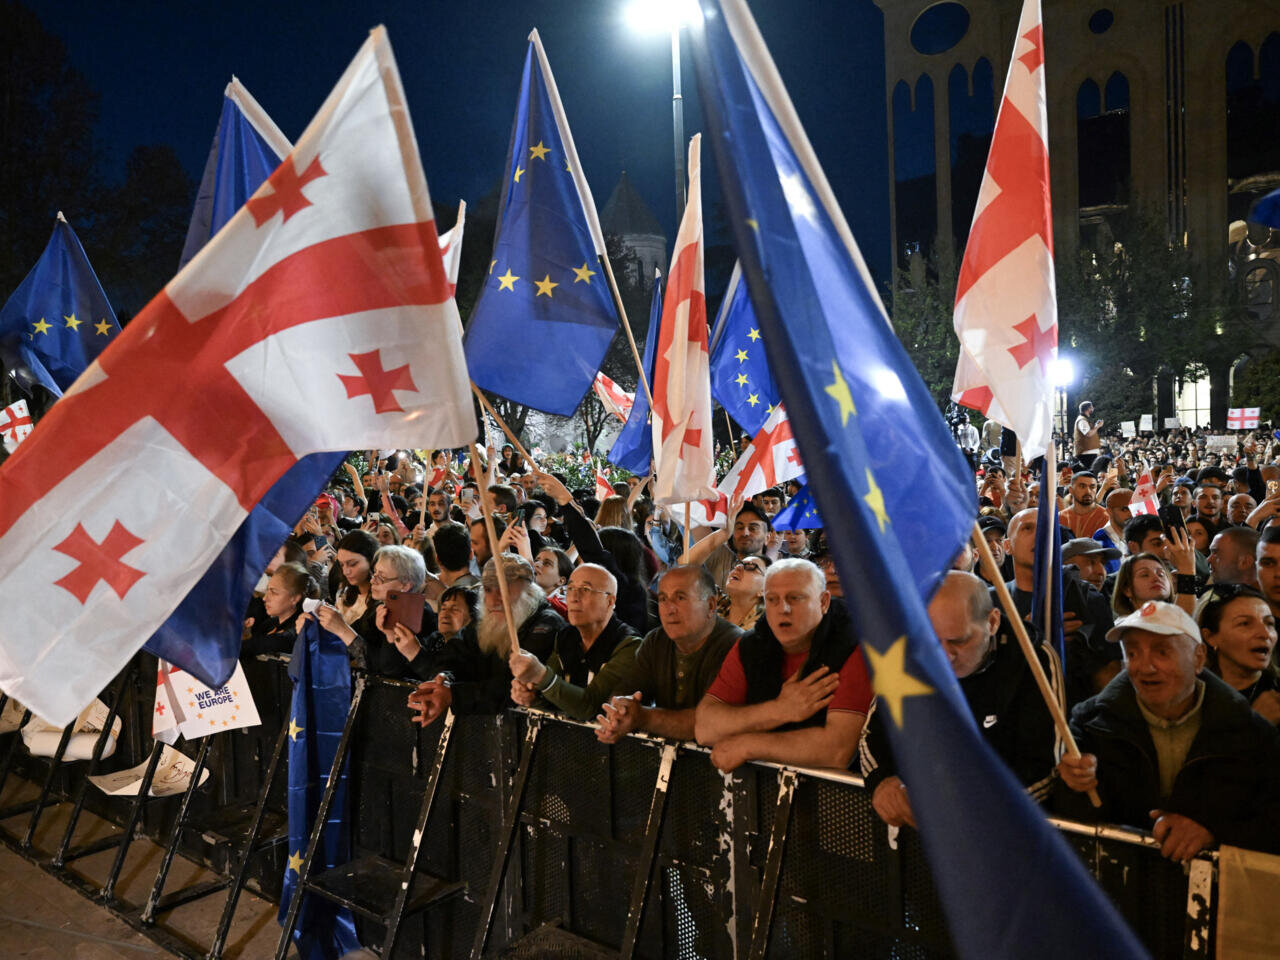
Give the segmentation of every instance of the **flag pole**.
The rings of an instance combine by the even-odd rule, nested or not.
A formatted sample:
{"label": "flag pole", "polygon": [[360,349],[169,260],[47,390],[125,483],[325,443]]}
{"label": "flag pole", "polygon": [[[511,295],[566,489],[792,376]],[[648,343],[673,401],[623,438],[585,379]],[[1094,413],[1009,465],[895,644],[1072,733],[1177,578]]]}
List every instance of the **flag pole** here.
{"label": "flag pole", "polygon": [[506,622],[512,645],[512,652],[520,652],[517,629],[509,600],[509,590],[498,546],[498,541],[490,507],[485,494],[487,492],[479,466],[479,448],[473,441],[471,445],[472,453],[472,471],[479,488],[478,497],[494,564]]}
{"label": "flag pole", "polygon": [[635,338],[624,307],[621,298],[608,256],[602,254],[597,257],[605,273],[616,310],[622,322],[637,370],[640,384],[642,385],[651,411],[653,407],[653,398]]}
{"label": "flag pole", "polygon": [[474,393],[484,409],[492,417],[512,443],[522,458],[532,465],[536,466],[535,462],[509,427],[492,406],[473,380],[471,386]]}
{"label": "flag pole", "polygon": [[685,521],[683,533],[683,539],[684,553],[687,554],[690,548],[691,503],[690,501],[684,501],[684,508]]}
{"label": "flag pole", "polygon": [[[989,546],[975,520],[972,533],[973,542],[978,551],[983,569],[996,590],[998,597],[1051,715],[1058,734],[1071,756],[1077,759],[1081,754],[1067,723],[1064,711],[1046,676],[1012,598],[995,562]],[[1101,807],[1101,801],[1095,789],[1088,792],[1089,798],[1094,807]]]}
{"label": "flag pole", "polygon": [[[1036,532],[1043,538],[1044,593],[1045,601],[1043,635],[1052,647],[1058,640],[1053,631],[1055,606],[1061,606],[1061,574],[1055,591],[1053,581],[1054,565],[1051,561],[1057,532],[1050,524],[1048,530]],[[1044,457],[1044,467],[1040,496],[1046,496],[1045,484],[1050,483],[1055,484],[1049,492],[1055,497],[1053,513],[1056,517],[1056,480],[1053,479],[1056,473],[1056,452],[1054,442],[1049,442]],[[1063,687],[1058,691],[1059,703],[1065,708],[1065,681]]]}

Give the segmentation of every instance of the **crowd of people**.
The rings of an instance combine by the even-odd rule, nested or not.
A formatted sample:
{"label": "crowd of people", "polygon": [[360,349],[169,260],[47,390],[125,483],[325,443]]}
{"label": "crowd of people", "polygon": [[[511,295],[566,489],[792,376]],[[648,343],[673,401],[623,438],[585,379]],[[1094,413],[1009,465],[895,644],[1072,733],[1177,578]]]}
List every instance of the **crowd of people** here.
{"label": "crowd of people", "polygon": [[[651,502],[643,477],[617,482],[604,502],[507,448],[490,449],[478,473],[439,450],[426,462],[409,451],[369,452],[366,472],[348,463],[274,557],[245,622],[244,652],[290,651],[302,624],[304,598],[321,598],[315,618],[347,646],[353,666],[418,683],[408,705],[416,722],[429,725],[450,709],[458,714],[495,713],[514,705],[539,706],[594,725],[604,744],[636,731],[702,743],[723,772],[755,759],[861,773],[877,813],[890,827],[914,826],[909,786],[897,772],[887,728],[823,529],[777,532],[772,519],[797,491],[793,483],[732,504],[724,529],[682,531],[679,512]],[[1083,404],[1071,451],[1047,491],[1033,468],[994,446],[976,464],[977,523],[994,559],[995,573],[979,562],[975,544],[964,545],[929,604],[929,618],[981,734],[1047,812],[1150,829],[1170,858],[1184,860],[1218,842],[1280,853],[1280,674],[1274,657],[1280,591],[1280,480],[1276,443],[1248,435],[1234,453],[1190,430],[1136,438],[1108,438]],[[1043,495],[1056,497],[1062,538],[1063,656],[1031,619],[1039,500]],[[1002,580],[1068,715],[1081,757],[1067,752],[993,586]],[[1133,515],[1135,484],[1148,471],[1163,511]]]}

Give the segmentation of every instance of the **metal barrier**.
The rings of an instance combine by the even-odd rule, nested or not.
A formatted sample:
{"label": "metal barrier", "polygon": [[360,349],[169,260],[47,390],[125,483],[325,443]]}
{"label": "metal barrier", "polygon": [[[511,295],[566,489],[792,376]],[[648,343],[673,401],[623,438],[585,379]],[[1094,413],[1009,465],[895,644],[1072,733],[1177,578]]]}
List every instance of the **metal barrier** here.
{"label": "metal barrier", "polygon": [[[394,957],[528,956],[699,957],[950,957],[955,955],[923,852],[913,830],[888,830],[875,815],[859,777],[756,763],[722,776],[699,747],[634,734],[612,748],[598,743],[591,726],[537,711],[512,710],[498,717],[455,717],[446,750],[436,751],[443,723],[421,731],[409,722],[407,683],[368,676],[353,722],[349,766],[354,860],[385,865],[386,871],[412,869],[420,882],[462,884],[462,891],[409,916],[402,895],[392,915],[356,918],[363,943],[395,938]],[[84,806],[122,825],[135,817],[144,833],[227,878],[223,934],[245,880],[267,896],[278,896],[284,869],[283,850],[270,849],[253,861],[208,843],[207,830],[172,830],[184,803],[192,823],[232,808],[277,822],[284,809],[283,775],[266,782],[277,734],[289,711],[288,681],[279,662],[247,665],[264,723],[256,731],[217,735],[208,752],[213,778],[192,795],[133,806],[88,790]],[[1216,868],[1213,856],[1198,857],[1188,869],[1162,859],[1149,836],[1136,831],[1053,821],[1155,957],[1211,957],[1216,909]],[[151,704],[144,687],[154,672],[143,657],[137,681],[118,683],[126,729],[106,770],[131,766],[147,756]],[[0,764],[47,788],[48,802],[74,803],[86,763],[51,765],[0,741]],[[220,957],[221,941],[201,955],[178,949],[156,918],[159,884],[147,905],[105,900],[113,911],[176,955]],[[57,852],[23,847],[25,836],[0,839],[65,880]],[[434,777],[434,803],[422,803]]]}

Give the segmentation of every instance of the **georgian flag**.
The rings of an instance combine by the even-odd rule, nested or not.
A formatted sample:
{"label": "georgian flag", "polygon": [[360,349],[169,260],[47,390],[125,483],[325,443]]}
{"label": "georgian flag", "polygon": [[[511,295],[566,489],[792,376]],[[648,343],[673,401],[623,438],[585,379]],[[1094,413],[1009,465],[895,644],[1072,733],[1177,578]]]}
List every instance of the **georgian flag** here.
{"label": "georgian flag", "polygon": [[668,503],[706,499],[715,496],[707,320],[706,315],[700,168],[700,134],[691,139],[688,155],[688,198],[676,240],[660,323],[654,367],[652,423],[655,473],[653,488],[655,502]]}
{"label": "georgian flag", "polygon": [[12,453],[16,450],[18,446],[33,430],[33,421],[25,398],[19,400],[0,411],[0,437],[7,452]]}
{"label": "georgian flag", "polygon": [[614,491],[609,481],[606,473],[602,470],[601,466],[597,465],[595,473],[595,498],[602,503],[609,497],[614,495]]}
{"label": "georgian flag", "polygon": [[1040,0],[1025,0],[1003,97],[957,285],[954,325],[961,346],[952,397],[959,404],[976,409],[1017,432],[1027,460],[1043,455],[1051,439],[1053,398],[1048,369],[1057,356],[1058,331],[1053,253],[1043,38]]}
{"label": "georgian flag", "polygon": [[465,224],[466,206],[465,200],[460,200],[458,210],[456,222],[452,228],[439,236],[439,244],[451,295],[455,294],[460,267],[463,236]]}
{"label": "georgian flag", "polygon": [[602,372],[597,372],[593,385],[594,392],[607,411],[625,423],[634,404],[634,394],[624,390],[615,382]]}
{"label": "georgian flag", "polygon": [[1248,407],[1246,408],[1231,408],[1228,412],[1227,425],[1229,429],[1255,429],[1259,426],[1260,416],[1260,407]]}
{"label": "georgian flag", "polygon": [[1130,504],[1131,515],[1157,515],[1159,507],[1159,502],[1152,476],[1150,469],[1145,469],[1138,479]]}
{"label": "georgian flag", "polygon": [[780,403],[717,488],[730,500],[737,498],[746,499],[786,481],[801,476],[805,472],[788,418],[783,407]]}
{"label": "georgian flag", "polygon": [[302,456],[319,451],[463,446],[475,433],[457,312],[445,275],[426,184],[395,61],[384,28],[374,30],[289,156],[236,215],[148,305],[48,413],[42,430],[0,467],[0,595],[12,598],[0,634],[0,687],[55,723],[70,721],[171,613],[219,553],[260,497]]}

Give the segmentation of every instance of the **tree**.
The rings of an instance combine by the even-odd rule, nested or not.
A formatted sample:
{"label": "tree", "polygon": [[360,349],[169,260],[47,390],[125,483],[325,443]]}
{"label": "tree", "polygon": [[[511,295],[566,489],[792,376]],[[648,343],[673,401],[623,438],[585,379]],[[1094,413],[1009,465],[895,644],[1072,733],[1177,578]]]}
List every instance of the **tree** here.
{"label": "tree", "polygon": [[908,268],[899,271],[892,297],[892,321],[895,332],[939,407],[944,410],[949,403],[959,350],[959,344],[952,322],[956,283],[954,270],[945,270],[917,261]]}
{"label": "tree", "polygon": [[1274,350],[1256,359],[1251,359],[1236,375],[1231,397],[1231,405],[1235,407],[1260,406],[1261,422],[1280,423],[1280,351]]}

